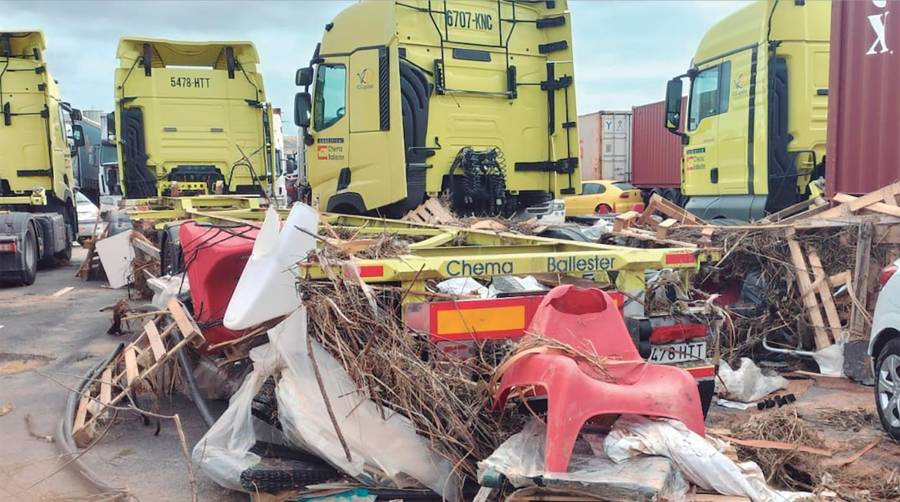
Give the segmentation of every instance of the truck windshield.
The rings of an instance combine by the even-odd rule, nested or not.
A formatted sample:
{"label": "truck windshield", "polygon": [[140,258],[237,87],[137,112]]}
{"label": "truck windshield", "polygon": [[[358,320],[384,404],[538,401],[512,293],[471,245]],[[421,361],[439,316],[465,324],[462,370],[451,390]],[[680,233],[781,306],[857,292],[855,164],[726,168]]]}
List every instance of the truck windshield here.
{"label": "truck windshield", "polygon": [[689,115],[688,130],[692,131],[696,129],[704,118],[716,115],[727,110],[728,106],[728,84],[730,80],[730,61],[699,72],[692,82]]}
{"label": "truck windshield", "polygon": [[345,92],[346,68],[342,65],[320,65],[318,69],[315,87],[314,120],[314,129],[320,131],[329,127],[338,121],[345,113]]}

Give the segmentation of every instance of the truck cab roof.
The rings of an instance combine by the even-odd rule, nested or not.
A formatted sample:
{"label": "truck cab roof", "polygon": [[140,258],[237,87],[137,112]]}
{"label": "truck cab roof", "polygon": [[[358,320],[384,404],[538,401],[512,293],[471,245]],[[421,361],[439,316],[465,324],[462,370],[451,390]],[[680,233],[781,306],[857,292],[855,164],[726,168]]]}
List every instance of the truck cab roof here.
{"label": "truck cab roof", "polygon": [[23,55],[32,56],[33,50],[44,51],[46,46],[43,32],[39,31],[0,31],[0,56],[14,56]]}
{"label": "truck cab roof", "polygon": [[226,65],[225,49],[230,46],[234,51],[236,58],[247,71],[257,72],[256,66],[259,62],[259,56],[254,44],[248,41],[232,41],[190,42],[151,38],[137,37],[124,37],[120,39],[117,51],[117,57],[122,65],[129,65],[141,57],[144,44],[150,44],[153,49],[151,66],[155,68],[161,68],[169,66],[203,66],[219,69],[224,69]]}

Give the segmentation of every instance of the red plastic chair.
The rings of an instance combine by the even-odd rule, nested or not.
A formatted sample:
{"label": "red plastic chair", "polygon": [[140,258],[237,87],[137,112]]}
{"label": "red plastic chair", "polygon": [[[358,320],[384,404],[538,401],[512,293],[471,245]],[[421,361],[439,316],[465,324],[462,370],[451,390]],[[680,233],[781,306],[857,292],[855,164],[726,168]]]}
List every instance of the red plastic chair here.
{"label": "red plastic chair", "polygon": [[697,385],[691,374],[676,367],[645,363],[640,356],[628,333],[623,320],[610,297],[599,289],[582,289],[568,285],[555,288],[545,297],[527,331],[563,342],[582,351],[609,358],[602,374],[584,360],[575,358],[553,349],[537,350],[525,353],[502,368],[500,387],[495,395],[494,410],[502,409],[513,388],[524,390],[535,388],[538,395],[547,395],[547,434],[545,450],[545,470],[549,472],[566,472],[573,447],[581,428],[590,419],[603,415],[631,414],[670,418],[682,421],[688,428],[701,435],[705,434],[703,417]]}

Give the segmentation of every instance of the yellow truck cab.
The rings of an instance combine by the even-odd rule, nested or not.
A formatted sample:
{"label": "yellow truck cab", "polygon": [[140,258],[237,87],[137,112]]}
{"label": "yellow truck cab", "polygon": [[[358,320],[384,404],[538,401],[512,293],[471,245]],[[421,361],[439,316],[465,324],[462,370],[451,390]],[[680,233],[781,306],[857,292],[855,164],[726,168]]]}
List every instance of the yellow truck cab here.
{"label": "yellow truck cab", "polygon": [[307,90],[296,95],[295,122],[304,130],[308,181],[321,208],[328,211],[398,217],[422,203],[427,197],[448,196],[456,213],[507,214],[526,207],[551,204],[553,198],[575,193],[580,185],[571,27],[566,1],[447,0],[439,3],[427,0],[364,0],[345,9],[328,24],[308,68],[298,69],[296,83]]}
{"label": "yellow truck cab", "polygon": [[[687,73],[668,82],[666,105],[666,128],[683,137],[682,192],[689,199],[685,208],[705,219],[727,218],[749,221],[799,202],[809,196],[808,182],[824,174],[828,91],[828,75],[831,1],[765,0],[751,4],[714,25],[703,37]],[[678,131],[681,110],[682,80],[685,76],[691,80],[685,131]]]}
{"label": "yellow truck cab", "polygon": [[77,230],[72,153],[75,148],[84,145],[83,130],[72,122],[82,119],[80,112],[61,100],[58,85],[48,70],[44,57],[46,45],[43,34],[38,31],[0,32],[0,281],[26,285],[34,282],[38,263],[53,264],[57,259],[66,260],[71,256],[71,245]]}
{"label": "yellow truck cab", "polygon": [[111,133],[115,134],[122,190],[126,198],[143,198],[167,195],[226,194],[269,194],[273,183],[275,159],[272,130],[272,107],[266,100],[262,76],[258,71],[259,57],[251,42],[188,42],[143,38],[127,37],[120,40],[117,53],[119,65],[115,73],[115,91],[116,105]]}

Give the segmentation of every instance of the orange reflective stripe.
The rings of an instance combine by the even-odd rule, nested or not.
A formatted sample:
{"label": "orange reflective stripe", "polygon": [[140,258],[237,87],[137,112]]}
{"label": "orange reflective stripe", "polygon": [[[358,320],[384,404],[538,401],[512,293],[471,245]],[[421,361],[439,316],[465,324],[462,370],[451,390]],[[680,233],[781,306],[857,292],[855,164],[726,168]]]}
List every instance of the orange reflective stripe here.
{"label": "orange reflective stripe", "polygon": [[490,331],[519,330],[525,330],[525,305],[515,305],[514,306],[444,310],[437,311],[436,326],[433,332],[439,335],[443,335],[459,333],[481,333]]}

